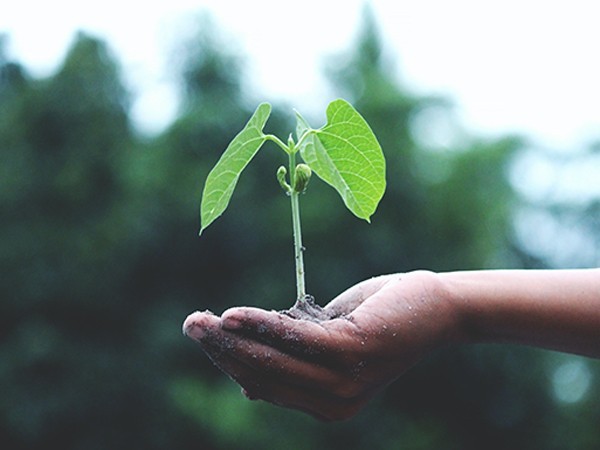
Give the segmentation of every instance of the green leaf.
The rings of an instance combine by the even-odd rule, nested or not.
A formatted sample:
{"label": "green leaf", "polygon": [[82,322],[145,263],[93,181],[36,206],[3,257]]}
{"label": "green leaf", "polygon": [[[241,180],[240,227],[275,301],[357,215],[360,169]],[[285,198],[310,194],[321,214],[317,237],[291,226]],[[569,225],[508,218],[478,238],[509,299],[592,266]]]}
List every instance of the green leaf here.
{"label": "green leaf", "polygon": [[244,128],[230,143],[215,166],[208,175],[202,196],[201,205],[201,227],[200,234],[217,218],[224,212],[228,205],[241,173],[256,154],[267,138],[262,131],[270,115],[271,107],[269,103],[262,103],[258,107]]}
{"label": "green leaf", "polygon": [[319,130],[313,130],[301,116],[297,114],[297,134],[299,140],[303,134],[307,134],[300,146],[300,152],[305,163],[322,179],[337,190],[348,209],[358,217],[369,221],[384,193],[386,185],[385,176],[385,161],[382,150],[373,132],[362,116],[345,100],[339,99],[330,103],[327,109],[327,124]]}

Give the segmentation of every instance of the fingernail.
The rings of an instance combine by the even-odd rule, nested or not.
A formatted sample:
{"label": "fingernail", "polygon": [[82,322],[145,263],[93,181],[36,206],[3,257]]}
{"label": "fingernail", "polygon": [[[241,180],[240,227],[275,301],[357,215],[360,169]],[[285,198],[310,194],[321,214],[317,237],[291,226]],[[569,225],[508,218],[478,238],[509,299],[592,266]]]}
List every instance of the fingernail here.
{"label": "fingernail", "polygon": [[204,330],[198,325],[196,324],[192,324],[185,328],[184,333],[186,336],[198,341],[199,341],[204,337],[205,333]]}
{"label": "fingernail", "polygon": [[183,334],[191,338],[196,339],[200,339],[203,337],[204,333],[201,327],[197,324],[198,317],[201,313],[198,311],[189,315],[185,320],[183,324],[182,329]]}
{"label": "fingernail", "polygon": [[241,328],[242,327],[242,323],[239,319],[232,317],[223,317],[221,321],[221,326],[223,329],[230,330],[236,330]]}

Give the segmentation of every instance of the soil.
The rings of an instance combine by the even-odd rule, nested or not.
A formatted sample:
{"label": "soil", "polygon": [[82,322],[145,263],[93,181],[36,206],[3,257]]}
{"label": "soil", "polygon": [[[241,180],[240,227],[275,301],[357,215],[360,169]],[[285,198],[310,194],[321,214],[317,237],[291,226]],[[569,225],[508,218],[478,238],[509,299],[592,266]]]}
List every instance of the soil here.
{"label": "soil", "polygon": [[330,320],[337,317],[337,315],[324,309],[316,303],[314,297],[310,295],[306,295],[303,299],[298,299],[290,309],[284,310],[279,312],[295,319],[303,320],[307,320],[315,322]]}

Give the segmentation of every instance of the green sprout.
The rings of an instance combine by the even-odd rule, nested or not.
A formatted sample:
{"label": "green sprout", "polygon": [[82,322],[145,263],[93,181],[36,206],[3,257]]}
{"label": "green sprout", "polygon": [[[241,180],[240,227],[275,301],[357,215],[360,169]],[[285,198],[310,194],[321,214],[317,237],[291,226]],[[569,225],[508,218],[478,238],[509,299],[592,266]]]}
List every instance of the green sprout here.
{"label": "green sprout", "polygon": [[[281,166],[276,173],[277,180],[291,200],[291,204],[296,274],[297,300],[301,302],[306,296],[299,202],[299,195],[305,191],[313,173],[336,190],[349,210],[358,217],[369,222],[385,192],[385,158],[376,137],[363,117],[346,100],[338,99],[329,104],[326,111],[327,123],[320,129],[312,129],[303,117],[297,112],[296,142],[291,133],[286,144],[274,135],[262,133],[271,112],[271,106],[267,103],[260,104],[246,125],[231,142],[207,177],[201,200],[201,225],[200,234],[217,218],[224,212],[228,205],[241,173],[266,141],[272,141],[288,155],[288,168]],[[298,162],[299,155],[303,162]]]}

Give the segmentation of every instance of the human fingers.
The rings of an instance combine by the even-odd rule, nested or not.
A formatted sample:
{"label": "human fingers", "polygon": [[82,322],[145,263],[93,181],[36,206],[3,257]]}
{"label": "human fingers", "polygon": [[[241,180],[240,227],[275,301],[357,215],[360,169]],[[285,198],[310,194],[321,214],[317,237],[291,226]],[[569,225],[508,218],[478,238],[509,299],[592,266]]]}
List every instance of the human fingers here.
{"label": "human fingers", "polygon": [[341,396],[345,396],[359,392],[363,389],[364,384],[358,375],[360,364],[353,366],[346,364],[328,364],[321,362],[317,362],[299,357],[246,336],[223,329],[221,322],[217,316],[205,313],[193,313],[185,322],[184,327],[188,336],[197,341],[213,361],[224,370],[232,372],[222,366],[228,361],[235,360],[267,376],[285,379],[290,383],[300,386],[314,387]]}
{"label": "human fingers", "polygon": [[187,316],[182,326],[182,330],[183,334],[193,338],[199,338],[206,333],[214,332],[216,330],[220,327],[220,318],[209,311],[199,312],[201,311],[196,311]]}
{"label": "human fingers", "polygon": [[368,388],[357,377],[348,377],[346,373],[338,374],[322,367],[298,360],[275,349],[221,329],[218,325],[219,317],[204,313],[196,313],[185,321],[186,334],[199,342],[202,348],[216,365],[243,387],[247,396],[252,399],[261,399],[279,405],[304,411],[322,420],[341,420],[352,416],[367,402],[371,395],[372,388]]}
{"label": "human fingers", "polygon": [[322,421],[337,421],[349,419],[357,413],[372,397],[377,390],[362,392],[358,395],[344,396],[336,395],[326,391],[296,387],[277,379],[272,379],[267,382],[256,384],[250,387],[244,387],[243,392],[250,399],[254,400],[259,399],[281,406],[298,410],[309,414]]}
{"label": "human fingers", "polygon": [[344,319],[335,319],[319,322],[307,320],[299,320],[277,312],[248,307],[231,308],[224,312],[221,319],[221,325],[223,329],[249,336],[258,341],[263,342],[286,353],[292,354],[313,361],[322,360],[324,356],[330,362],[337,361],[340,356],[355,348],[360,339],[354,326],[351,321]]}
{"label": "human fingers", "polygon": [[303,387],[316,388],[342,396],[350,393],[359,391],[362,385],[358,380],[352,379],[350,370],[336,370],[323,365],[300,359],[277,349],[251,339],[222,330],[219,334],[211,333],[200,338],[199,342],[203,349],[220,368],[224,369],[224,361],[229,362],[227,367],[235,367],[230,363],[234,360],[252,369],[263,377],[284,379],[291,384]]}

